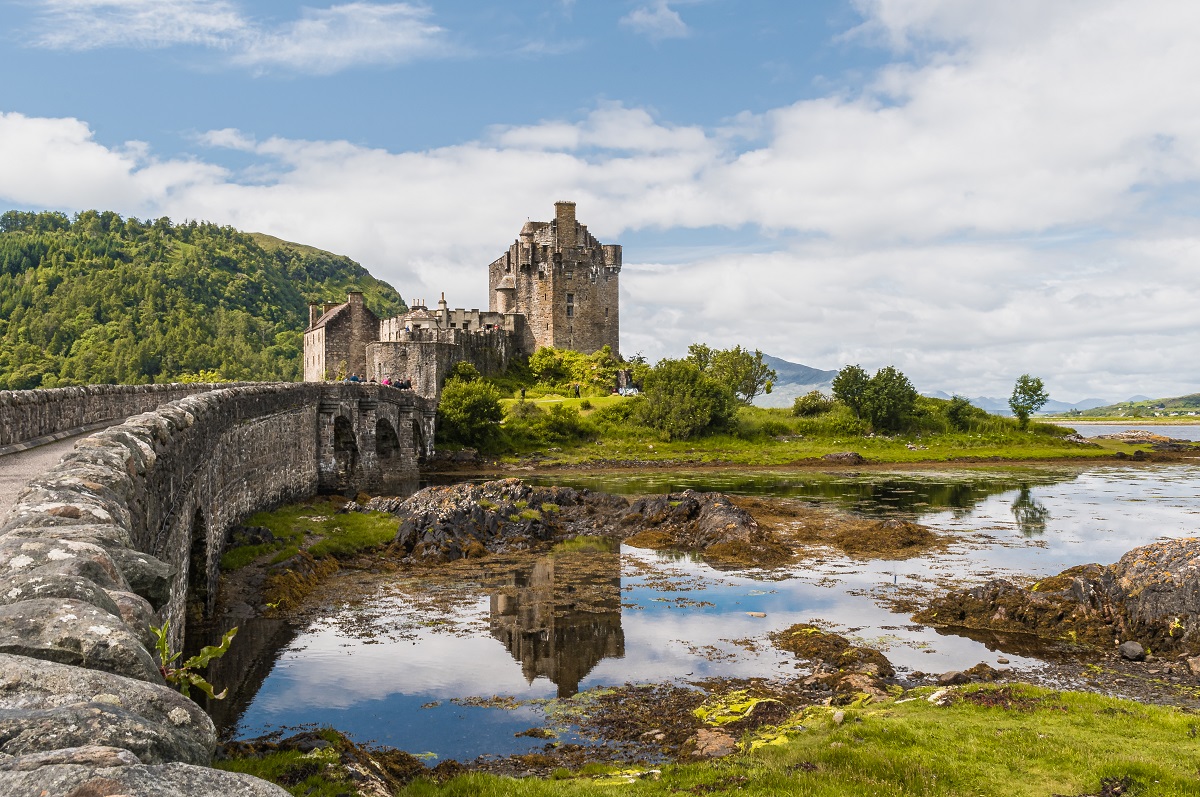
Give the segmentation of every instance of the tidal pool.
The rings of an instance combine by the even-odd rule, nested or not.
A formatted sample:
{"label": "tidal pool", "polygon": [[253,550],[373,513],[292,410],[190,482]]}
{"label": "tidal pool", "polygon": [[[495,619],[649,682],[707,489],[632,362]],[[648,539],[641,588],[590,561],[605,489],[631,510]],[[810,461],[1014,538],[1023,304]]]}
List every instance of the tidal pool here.
{"label": "tidal pool", "polygon": [[859,560],[823,548],[814,559],[772,573],[722,572],[694,560],[633,548],[557,552],[547,556],[459,564],[427,583],[408,576],[371,582],[361,597],[329,608],[305,628],[291,629],[255,694],[243,693],[220,723],[226,733],[241,739],[307,724],[329,724],[364,742],[373,741],[439,759],[538,751],[547,740],[515,735],[546,722],[544,702],[591,688],[635,682],[804,675],[809,668],[772,648],[767,635],[799,622],[816,622],[884,651],[900,671],[942,672],[980,663],[1034,669],[1041,654],[914,625],[898,601],[1004,575],[1037,578],[1085,562],[1111,563],[1131,548],[1162,538],[1193,535],[1200,527],[1200,466],[1176,465],[1143,467],[1035,468],[962,471],[831,474],[777,472],[756,474],[668,473],[654,475],[541,478],[558,484],[636,494],[692,489],[796,497],[830,503],[865,514],[904,516],[956,536],[945,552],[901,561]]}

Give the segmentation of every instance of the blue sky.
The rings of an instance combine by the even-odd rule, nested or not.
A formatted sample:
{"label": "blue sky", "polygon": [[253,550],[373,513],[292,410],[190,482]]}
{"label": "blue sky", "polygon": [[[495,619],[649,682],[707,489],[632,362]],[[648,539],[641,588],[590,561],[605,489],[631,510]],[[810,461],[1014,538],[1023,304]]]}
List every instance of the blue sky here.
{"label": "blue sky", "polygon": [[526,218],[549,218],[554,199],[576,199],[580,218],[604,241],[624,244],[622,349],[676,357],[693,341],[750,347],[820,368],[897,365],[922,388],[1003,396],[1024,371],[1043,376],[1056,399],[1177,394],[1200,391],[1200,361],[1192,355],[1200,321],[1196,188],[1200,175],[1200,58],[1187,33],[1200,28],[1200,8],[1179,2],[900,0],[551,0],[300,3],[217,0],[0,0],[0,206],[75,211],[95,206],[141,217],[202,218],[346,253],[414,299],[445,293],[453,306],[487,306],[484,266],[505,248]]}

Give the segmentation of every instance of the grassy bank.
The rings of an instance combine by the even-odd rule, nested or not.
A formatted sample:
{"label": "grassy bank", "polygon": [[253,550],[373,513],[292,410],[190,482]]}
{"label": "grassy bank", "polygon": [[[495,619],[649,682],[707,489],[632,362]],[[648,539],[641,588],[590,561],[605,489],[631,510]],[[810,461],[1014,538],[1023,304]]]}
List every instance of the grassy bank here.
{"label": "grassy bank", "polygon": [[[843,708],[812,706],[778,726],[766,726],[741,738],[742,752],[718,761],[623,769],[588,765],[576,771],[558,770],[550,779],[515,779],[482,774],[460,775],[439,783],[430,776],[413,781],[395,793],[422,797],[499,796],[556,797],[612,793],[652,795],[715,793],[833,795],[1004,795],[1200,795],[1200,760],[1195,741],[1200,723],[1193,713],[1081,693],[1052,691],[1020,684],[970,686],[947,690],[919,689],[895,699]],[[321,781],[347,783],[334,764],[308,767],[304,776],[286,784],[293,794],[333,794]],[[220,762],[220,768],[276,777],[286,762],[268,756]],[[319,751],[309,757],[318,765]]]}
{"label": "grassy bank", "polygon": [[389,543],[395,535],[397,527],[395,518],[384,512],[339,512],[346,500],[333,496],[318,496],[301,503],[286,505],[277,509],[258,513],[247,519],[242,526],[268,530],[272,539],[239,544],[237,539],[222,555],[220,566],[223,572],[235,571],[270,554],[269,564],[282,563],[304,550],[316,560],[328,557],[347,558]]}
{"label": "grassy bank", "polygon": [[830,453],[853,451],[874,462],[895,464],[965,460],[1085,460],[1112,456],[1118,451],[1131,454],[1149,447],[1108,440],[1092,446],[1069,439],[1071,433],[1055,423],[1033,423],[1021,430],[1015,420],[980,413],[960,429],[953,429],[938,416],[938,404],[931,403],[912,431],[891,435],[871,435],[863,422],[841,407],[817,416],[801,417],[781,408],[741,407],[731,425],[724,431],[676,441],[656,430],[634,424],[629,410],[634,400],[615,396],[582,399],[550,395],[524,401],[505,400],[504,430],[492,452],[513,463],[534,454],[541,460],[567,465],[636,462],[724,463],[764,466],[777,466],[816,460]]}

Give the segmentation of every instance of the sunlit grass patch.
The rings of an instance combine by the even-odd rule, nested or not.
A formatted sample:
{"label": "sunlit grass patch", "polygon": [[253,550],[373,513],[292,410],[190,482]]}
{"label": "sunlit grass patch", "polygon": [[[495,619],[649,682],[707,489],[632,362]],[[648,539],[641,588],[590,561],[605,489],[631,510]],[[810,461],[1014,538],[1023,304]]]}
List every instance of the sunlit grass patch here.
{"label": "sunlit grass patch", "polygon": [[309,501],[254,514],[243,525],[267,528],[275,538],[272,542],[231,547],[222,555],[221,568],[226,571],[236,570],[273,551],[277,552],[271,563],[283,562],[305,547],[315,559],[330,555],[343,558],[389,543],[393,539],[398,527],[397,519],[384,512],[338,512],[342,503],[334,499],[316,498]]}
{"label": "sunlit grass patch", "polygon": [[1084,693],[1058,692],[1025,685],[986,686],[949,691],[937,703],[929,701],[933,689],[924,689],[897,700],[840,709],[818,705],[791,719],[803,728],[752,753],[708,763],[692,763],[662,767],[661,778],[631,777],[614,786],[599,785],[594,772],[558,773],[556,780],[510,779],[478,775],[460,777],[440,786],[425,781],[410,784],[403,795],[564,795],[609,793],[661,795],[734,791],[743,794],[788,794],[834,797],[878,795],[996,795],[1000,797],[1098,794],[1102,783],[1129,783],[1126,794],[1151,795],[1200,795],[1200,753],[1196,744],[1197,717],[1174,708],[1151,706]]}

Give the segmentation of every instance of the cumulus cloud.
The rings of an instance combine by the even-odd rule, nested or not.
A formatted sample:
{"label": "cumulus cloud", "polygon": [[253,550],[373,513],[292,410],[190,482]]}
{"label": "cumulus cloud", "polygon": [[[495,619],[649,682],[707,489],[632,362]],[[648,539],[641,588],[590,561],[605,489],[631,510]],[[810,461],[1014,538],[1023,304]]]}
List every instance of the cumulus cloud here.
{"label": "cumulus cloud", "polygon": [[[1200,24],[1200,6],[1163,3],[1148,11],[1120,2],[1064,3],[1040,18],[1024,3],[989,5],[970,15],[960,3],[921,4],[879,0],[870,23],[904,46],[925,48],[927,58],[897,60],[860,93],[802,101],[712,129],[670,124],[644,109],[604,103],[583,117],[492,129],[475,142],[416,152],[392,152],[339,141],[256,138],[237,130],[213,130],[198,138],[203,146],[236,149],[248,170],[232,174],[201,157],[161,160],[140,144],[103,145],[82,120],[0,116],[0,194],[11,204],[63,208],[110,207],[129,214],[212,219],[349,254],[411,296],[434,296],[443,289],[453,304],[487,306],[481,267],[502,252],[527,217],[548,218],[553,199],[575,198],[581,219],[602,241],[653,240],[684,244],[669,262],[657,263],[627,245],[623,275],[622,349],[655,357],[680,354],[691,341],[745,345],[818,367],[898,365],[921,387],[1002,395],[1023,371],[1042,375],[1059,399],[1194,392],[1200,373],[1189,344],[1200,331],[1193,308],[1200,295],[1200,226],[1193,203],[1200,170],[1200,55],[1183,34]],[[721,229],[754,242],[743,251],[691,244],[687,231]]]}
{"label": "cumulus cloud", "polygon": [[656,0],[651,4],[637,7],[619,20],[620,24],[629,28],[636,33],[654,40],[688,37],[690,30],[677,11],[671,9],[668,0]]}
{"label": "cumulus cloud", "polygon": [[239,6],[225,0],[41,0],[37,31],[33,39],[34,45],[55,49],[83,50],[104,47],[162,48],[183,44],[222,50],[231,63],[260,69],[279,68],[305,73],[327,74],[358,65],[394,64],[443,55],[451,51],[443,29],[429,21],[430,9],[407,3],[385,3],[353,2],[321,9],[304,8],[299,19],[269,27],[246,16]]}

